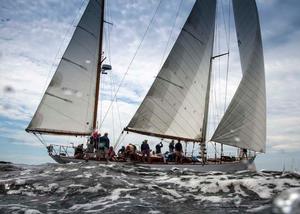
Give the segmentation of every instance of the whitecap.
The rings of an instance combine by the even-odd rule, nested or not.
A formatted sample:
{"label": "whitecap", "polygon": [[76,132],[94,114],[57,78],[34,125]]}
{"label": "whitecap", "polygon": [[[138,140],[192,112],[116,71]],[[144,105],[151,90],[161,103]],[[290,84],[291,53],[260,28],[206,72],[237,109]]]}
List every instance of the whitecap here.
{"label": "whitecap", "polygon": [[24,214],[41,214],[41,212],[37,210],[33,209],[28,209],[26,210],[25,210]]}

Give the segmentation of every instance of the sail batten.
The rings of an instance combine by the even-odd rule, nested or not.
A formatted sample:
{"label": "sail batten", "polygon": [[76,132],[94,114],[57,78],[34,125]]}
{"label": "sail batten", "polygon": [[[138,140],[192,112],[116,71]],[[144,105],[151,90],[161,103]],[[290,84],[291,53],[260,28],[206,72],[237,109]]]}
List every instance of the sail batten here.
{"label": "sail batten", "polygon": [[166,60],[145,98],[126,128],[129,130],[137,130],[141,133],[155,133],[155,136],[171,136],[177,139],[189,139],[189,141],[199,141],[202,137],[202,133],[206,101],[207,87],[209,79],[210,60],[212,55],[213,40],[216,6],[216,0],[197,0],[194,5],[190,14]]}
{"label": "sail batten", "polygon": [[232,146],[248,149],[259,152],[265,152],[266,142],[266,98],[265,79],[263,53],[261,35],[258,14],[255,0],[233,0],[233,7],[236,30],[243,75],[238,87],[225,113],[211,139],[213,141]]}
{"label": "sail batten", "polygon": [[98,79],[100,55],[99,51],[101,47],[102,37],[101,28],[103,28],[103,14],[104,0],[90,0],[87,5],[85,10],[62,57],[38,108],[26,130],[26,131],[33,132],[50,134],[79,135],[88,135],[94,130],[94,119],[97,112],[95,112],[96,104],[96,96],[97,84],[96,79]]}

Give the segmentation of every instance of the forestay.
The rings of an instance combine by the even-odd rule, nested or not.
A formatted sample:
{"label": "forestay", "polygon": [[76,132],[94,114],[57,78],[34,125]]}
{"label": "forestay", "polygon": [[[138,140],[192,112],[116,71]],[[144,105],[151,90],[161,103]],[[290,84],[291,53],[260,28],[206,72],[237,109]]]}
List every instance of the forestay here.
{"label": "forestay", "polygon": [[100,33],[100,28],[102,24],[101,12],[102,0],[90,0],[81,19],[76,28],[69,44],[47,89],[30,124],[26,130],[33,132],[42,132],[56,134],[84,135],[92,133],[93,127],[94,109],[95,103],[97,66],[99,58],[99,43],[102,39]]}
{"label": "forestay", "polygon": [[129,130],[161,137],[170,136],[180,139],[186,138],[191,140],[195,139],[199,141],[202,135],[205,107],[206,94],[208,86],[208,82],[210,66],[210,61],[212,54],[214,27],[215,20],[216,0],[197,0],[172,49],[156,78],[153,84],[128,126],[125,130]]}
{"label": "forestay", "polygon": [[265,79],[264,65],[262,45],[260,28],[258,14],[256,4],[254,0],[233,0],[234,13],[236,29],[243,75],[242,79],[236,92],[212,138],[213,141],[229,145],[252,150],[259,152],[265,152],[266,138],[266,102]]}

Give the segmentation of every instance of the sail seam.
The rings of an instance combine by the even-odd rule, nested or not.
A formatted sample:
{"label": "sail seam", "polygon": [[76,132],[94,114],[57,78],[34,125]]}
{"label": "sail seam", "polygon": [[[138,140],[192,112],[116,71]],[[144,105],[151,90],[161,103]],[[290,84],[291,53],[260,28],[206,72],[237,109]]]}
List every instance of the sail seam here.
{"label": "sail seam", "polygon": [[206,44],[204,42],[199,39],[199,38],[189,31],[187,29],[183,28],[182,29],[183,31],[187,33],[191,36],[193,37],[191,38],[193,38],[199,42],[203,45]]}
{"label": "sail seam", "polygon": [[97,39],[96,35],[91,32],[85,28],[79,25],[77,25],[77,28],[81,29],[86,32],[93,36],[96,40]]}
{"label": "sail seam", "polygon": [[56,98],[66,102],[73,103],[72,101],[65,98],[63,98],[48,92],[46,92],[44,93],[48,95]]}
{"label": "sail seam", "polygon": [[156,76],[156,78],[164,81],[179,88],[182,89],[184,89],[184,87],[175,83],[174,83],[169,80],[163,78],[159,76]]}
{"label": "sail seam", "polygon": [[79,67],[87,71],[87,70],[88,69],[83,66],[71,60],[64,57],[62,57],[62,60],[66,61]]}

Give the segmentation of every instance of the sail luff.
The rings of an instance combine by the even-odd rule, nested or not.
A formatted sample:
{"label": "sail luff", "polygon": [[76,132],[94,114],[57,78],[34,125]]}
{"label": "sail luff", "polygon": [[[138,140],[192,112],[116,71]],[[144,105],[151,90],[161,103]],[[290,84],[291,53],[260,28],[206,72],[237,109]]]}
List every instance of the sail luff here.
{"label": "sail luff", "polygon": [[225,113],[212,137],[212,141],[213,141],[241,148],[248,149],[259,152],[265,152],[266,142],[266,97],[264,65],[262,44],[258,13],[256,4],[254,0],[245,0],[241,1],[237,0],[233,0],[233,7],[237,38],[239,49],[243,75],[240,83]]}
{"label": "sail luff", "polygon": [[97,65],[96,85],[95,94],[94,114],[93,123],[93,130],[95,130],[97,125],[97,116],[99,97],[99,91],[101,74],[102,54],[103,33],[104,27],[105,4],[105,0],[102,0],[101,8],[100,15],[101,13],[100,28],[99,47],[99,53]]}
{"label": "sail luff", "polygon": [[166,136],[174,136],[177,138],[184,138],[199,141],[202,137],[207,86],[209,79],[210,60],[212,55],[213,35],[215,19],[216,4],[216,0],[197,0],[194,5],[191,12],[166,60],[146,96],[127,127],[133,130],[137,130],[146,133],[154,133]]}

